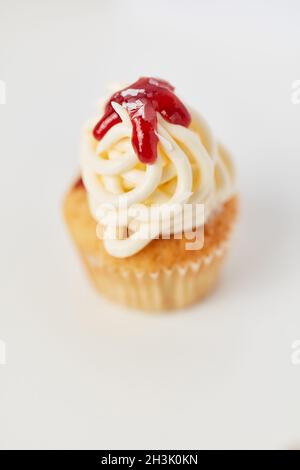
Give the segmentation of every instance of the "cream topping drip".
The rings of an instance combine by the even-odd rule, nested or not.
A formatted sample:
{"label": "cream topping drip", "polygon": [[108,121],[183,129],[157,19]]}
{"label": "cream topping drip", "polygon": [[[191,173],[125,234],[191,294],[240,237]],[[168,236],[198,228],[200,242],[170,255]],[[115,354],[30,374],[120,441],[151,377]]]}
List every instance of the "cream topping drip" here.
{"label": "cream topping drip", "polygon": [[[172,233],[176,233],[182,229],[180,224],[182,220],[178,209],[185,204],[204,204],[204,213],[205,221],[234,194],[234,182],[231,161],[223,147],[218,144],[204,120],[199,114],[191,110],[192,122],[190,128],[168,123],[158,113],[158,158],[154,164],[146,165],[140,162],[133,150],[131,143],[132,126],[127,111],[119,104],[111,103],[122,121],[110,129],[100,142],[93,137],[94,121],[86,125],[83,131],[81,155],[81,168],[83,181],[87,191],[91,214],[104,230],[103,242],[108,253],[116,257],[128,257],[140,251],[153,239],[160,235],[164,235],[165,230],[170,231],[170,224],[165,228],[164,222],[172,216]],[[123,237],[111,237],[110,227],[115,223],[116,213],[118,217],[118,225],[123,227]],[[193,229],[196,221],[192,219],[189,227],[184,226],[184,230]],[[154,215],[162,222],[157,225],[152,223]]]}

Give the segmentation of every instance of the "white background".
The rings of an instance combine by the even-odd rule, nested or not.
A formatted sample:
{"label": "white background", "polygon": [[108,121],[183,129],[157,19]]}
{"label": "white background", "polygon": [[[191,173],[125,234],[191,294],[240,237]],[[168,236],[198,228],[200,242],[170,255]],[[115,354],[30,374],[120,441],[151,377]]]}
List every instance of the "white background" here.
{"label": "white background", "polygon": [[[0,0],[0,78],[7,83],[7,104],[0,105],[1,281],[0,339],[6,342],[6,365],[0,365],[0,448],[286,448],[300,445],[300,365],[291,365],[292,343],[300,338],[299,240],[300,156],[300,106],[291,102],[292,83],[300,77],[300,6],[298,1],[210,1],[182,0],[22,1]],[[218,289],[204,303],[174,314],[149,315],[112,305],[100,297],[89,284],[62,220],[61,201],[78,168],[79,129],[83,121],[91,114],[109,82],[136,80],[141,75],[154,75],[170,80],[177,88],[178,93],[201,112],[235,156],[241,200],[241,215],[231,254]]]}

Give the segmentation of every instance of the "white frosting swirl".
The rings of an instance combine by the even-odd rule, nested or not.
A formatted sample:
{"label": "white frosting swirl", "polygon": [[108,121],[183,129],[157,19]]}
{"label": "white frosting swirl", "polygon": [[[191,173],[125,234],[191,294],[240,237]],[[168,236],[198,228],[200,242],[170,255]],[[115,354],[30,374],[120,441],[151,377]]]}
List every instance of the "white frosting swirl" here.
{"label": "white frosting swirl", "polygon": [[[234,191],[232,165],[225,151],[215,140],[206,123],[200,115],[190,110],[192,117],[192,124],[189,128],[168,123],[158,114],[157,134],[159,139],[157,160],[154,164],[146,165],[140,162],[131,145],[132,125],[127,112],[120,104],[112,103],[122,122],[112,127],[99,142],[93,136],[94,120],[84,128],[82,139],[81,164],[83,182],[87,190],[90,209],[95,220],[108,229],[115,220],[114,216],[118,213],[118,221],[124,216],[124,228],[125,238],[104,237],[104,245],[109,254],[116,257],[128,257],[143,249],[152,239],[164,234],[164,221],[170,214],[167,209],[182,207],[184,203],[194,204],[204,204],[205,212],[205,220],[227,200],[231,197]],[[172,213],[172,233],[176,233],[180,228],[181,216],[176,208]],[[162,222],[158,227],[149,226],[155,212]],[[142,210],[136,210],[137,204],[143,204]],[[194,227],[196,221],[192,220],[190,230]],[[166,230],[170,230],[169,224]]]}

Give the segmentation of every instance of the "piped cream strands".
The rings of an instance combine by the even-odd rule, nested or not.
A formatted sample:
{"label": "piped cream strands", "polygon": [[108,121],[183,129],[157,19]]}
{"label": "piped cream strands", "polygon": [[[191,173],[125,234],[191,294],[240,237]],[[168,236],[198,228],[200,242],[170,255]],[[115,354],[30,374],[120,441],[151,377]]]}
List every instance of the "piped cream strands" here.
{"label": "piped cream strands", "polygon": [[[112,102],[113,108],[120,118],[120,122],[111,127],[99,142],[93,135],[95,120],[83,129],[81,156],[82,178],[87,191],[90,210],[93,217],[104,229],[103,242],[108,253],[113,256],[122,258],[131,256],[143,249],[153,239],[164,234],[165,223],[171,218],[171,233],[182,231],[180,209],[186,204],[194,205],[204,204],[204,222],[228,200],[234,193],[233,175],[231,165],[226,153],[214,138],[208,126],[199,114],[191,110],[192,122],[190,128],[168,122],[157,112],[157,130],[158,144],[156,161],[151,164],[144,164],[138,158],[131,144],[132,124],[126,108],[116,102]],[[117,220],[123,229],[123,237],[112,236],[111,229]],[[198,222],[192,217],[189,227],[184,226],[184,231],[194,229]],[[162,221],[157,224],[153,223],[153,219]]]}

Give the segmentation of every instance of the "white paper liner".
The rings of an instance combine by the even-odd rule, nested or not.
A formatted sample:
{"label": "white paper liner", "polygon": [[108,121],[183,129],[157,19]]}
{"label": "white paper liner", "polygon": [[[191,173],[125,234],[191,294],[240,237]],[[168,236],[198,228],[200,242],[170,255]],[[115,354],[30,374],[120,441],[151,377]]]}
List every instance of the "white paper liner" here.
{"label": "white paper liner", "polygon": [[[215,258],[222,257],[228,249],[230,244],[229,239],[223,242],[208,255],[201,257],[196,261],[190,261],[184,264],[177,264],[170,268],[164,268],[160,270],[156,271],[147,272],[147,271],[123,270],[124,269],[118,270],[116,268],[107,266],[106,269],[111,272],[117,272],[121,274],[123,278],[128,278],[132,273],[137,279],[141,279],[147,274],[152,279],[157,279],[162,271],[165,275],[170,276],[176,270],[183,277],[189,269],[190,270],[197,273],[203,264],[207,266],[213,262]],[[100,259],[95,254],[91,254],[86,256],[86,262],[93,267],[103,268],[103,266]]]}
{"label": "white paper liner", "polygon": [[[203,297],[211,288],[215,284],[221,260],[228,248],[229,244],[228,240],[223,242],[208,255],[200,256],[199,260],[176,265],[172,268],[162,269],[155,271],[148,272],[144,271],[122,270],[118,270],[109,266],[103,266],[100,260],[94,254],[84,256],[86,266],[98,290],[108,297],[112,300],[139,309],[157,311],[171,309],[181,308],[196,301],[199,298]],[[220,262],[216,261],[220,258]]]}

